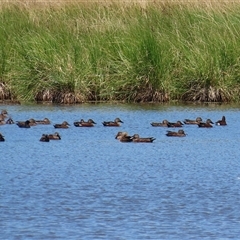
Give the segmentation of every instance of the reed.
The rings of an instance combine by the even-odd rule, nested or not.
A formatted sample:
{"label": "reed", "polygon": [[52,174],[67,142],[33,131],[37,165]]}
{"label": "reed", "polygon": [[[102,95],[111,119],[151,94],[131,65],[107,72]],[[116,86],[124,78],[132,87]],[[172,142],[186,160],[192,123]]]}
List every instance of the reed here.
{"label": "reed", "polygon": [[239,15],[240,3],[220,1],[198,1],[189,3],[178,1],[126,1],[84,2],[78,1],[72,2],[61,1],[44,3],[37,1],[11,1],[0,4],[0,70],[0,99],[7,99],[23,101],[48,101],[62,103],[77,103],[89,101],[120,101],[135,102],[180,100],[189,101],[239,101],[240,84],[240,48],[240,19]]}

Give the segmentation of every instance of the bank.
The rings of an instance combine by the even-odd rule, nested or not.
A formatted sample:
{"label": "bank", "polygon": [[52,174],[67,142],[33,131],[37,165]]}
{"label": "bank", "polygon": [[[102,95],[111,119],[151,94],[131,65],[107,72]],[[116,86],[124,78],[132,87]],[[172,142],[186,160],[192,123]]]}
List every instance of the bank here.
{"label": "bank", "polygon": [[203,1],[195,3],[190,3],[166,1],[136,1],[131,3],[111,1],[89,3],[78,1],[73,2],[43,3],[39,1],[27,1],[17,2],[12,1],[8,3],[0,3],[0,69],[0,101],[13,101],[17,102],[30,101],[44,101],[56,103],[80,103],[92,101],[158,102],[178,101],[221,102],[238,102],[240,98],[240,3],[223,1],[218,2],[210,1]]}

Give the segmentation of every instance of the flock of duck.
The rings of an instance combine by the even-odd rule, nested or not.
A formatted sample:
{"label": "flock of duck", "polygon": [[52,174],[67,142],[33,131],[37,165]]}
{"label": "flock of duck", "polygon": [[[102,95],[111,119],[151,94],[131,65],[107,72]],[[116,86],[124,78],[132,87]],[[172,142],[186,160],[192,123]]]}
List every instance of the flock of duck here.
{"label": "flock of duck", "polygon": [[[201,117],[197,117],[196,120],[186,119],[182,123],[181,121],[173,122],[169,122],[168,120],[164,120],[161,122],[153,122],[150,124],[154,127],[160,127],[179,128],[183,127],[184,124],[189,125],[198,125],[198,127],[203,128],[210,128],[214,126],[211,124],[214,124],[211,120],[212,119],[207,119],[204,123]],[[132,142],[130,141],[137,142],[152,142],[156,139],[152,137],[143,138],[140,138],[138,134],[134,134],[133,136],[129,136],[126,132],[118,132],[115,138],[123,142]],[[181,129],[177,131],[167,131],[166,136],[171,137],[185,137],[187,134],[183,131],[185,130]],[[222,116],[222,119],[215,122],[216,125],[222,126],[226,126],[227,125],[225,116]]]}
{"label": "flock of duck", "polygon": [[[153,122],[150,124],[154,127],[182,128],[184,124],[189,125],[196,125],[202,128],[209,128],[213,127],[211,119],[207,119],[204,123],[201,117],[197,117],[195,120],[187,119],[184,120],[183,123],[181,121],[173,122],[169,122],[168,120],[164,120],[161,122]],[[140,137],[138,133],[131,136],[126,132],[118,132],[114,138],[122,142],[145,142],[152,143],[157,138],[151,137]],[[24,121],[16,121],[16,125],[21,128],[29,128],[40,124],[47,125],[51,124],[51,121],[47,118],[42,119],[44,120],[39,120],[31,119]],[[51,140],[61,140],[61,135],[57,132],[51,134],[42,134],[40,141],[44,142],[48,142]],[[8,114],[7,110],[2,110],[0,114],[0,125],[9,124],[15,124],[12,118],[8,118]],[[76,121],[73,123],[75,127],[93,127],[97,123],[93,120],[89,118],[87,122],[82,119],[80,121]],[[119,118],[117,118],[113,121],[106,121],[102,122],[103,126],[108,127],[119,127],[123,121]],[[176,131],[167,131],[166,136],[171,137],[185,137],[186,135],[183,129]],[[62,128],[69,128],[70,124],[66,121],[62,121],[64,122],[53,125],[55,129]],[[215,122],[216,125],[224,126],[227,125],[225,116],[222,116],[222,119]],[[0,132],[0,141],[5,141],[4,137]]]}

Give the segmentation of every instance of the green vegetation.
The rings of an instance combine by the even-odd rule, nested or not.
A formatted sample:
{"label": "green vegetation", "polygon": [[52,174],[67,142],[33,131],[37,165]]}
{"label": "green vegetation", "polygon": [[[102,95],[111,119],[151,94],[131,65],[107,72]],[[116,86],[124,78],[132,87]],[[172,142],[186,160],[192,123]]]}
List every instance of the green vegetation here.
{"label": "green vegetation", "polygon": [[22,2],[0,3],[0,99],[8,99],[22,101],[49,101],[61,103],[77,103],[89,101],[120,101],[135,102],[183,100],[188,101],[236,101],[240,101],[240,3],[219,2],[183,3],[170,1],[156,1],[145,4],[135,3],[131,4],[107,1],[103,3],[82,3],[78,2],[53,4],[41,4],[36,1],[32,4]]}

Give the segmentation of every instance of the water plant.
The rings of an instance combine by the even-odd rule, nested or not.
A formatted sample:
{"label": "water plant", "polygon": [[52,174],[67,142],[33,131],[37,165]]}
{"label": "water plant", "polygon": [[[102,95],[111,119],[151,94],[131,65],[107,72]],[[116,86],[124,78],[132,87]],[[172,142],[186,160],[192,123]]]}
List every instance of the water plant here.
{"label": "water plant", "polygon": [[229,3],[206,0],[199,2],[190,3],[166,1],[141,1],[125,2],[107,1],[103,3],[88,3],[79,1],[51,3],[31,2],[27,1],[0,3],[0,99],[4,100],[8,99],[21,101],[47,101],[61,103],[77,103],[89,101],[116,101],[139,102],[180,100],[187,101],[210,101],[214,102],[239,101],[240,85],[240,52],[239,45],[240,19],[239,14],[240,4],[236,2]]}

